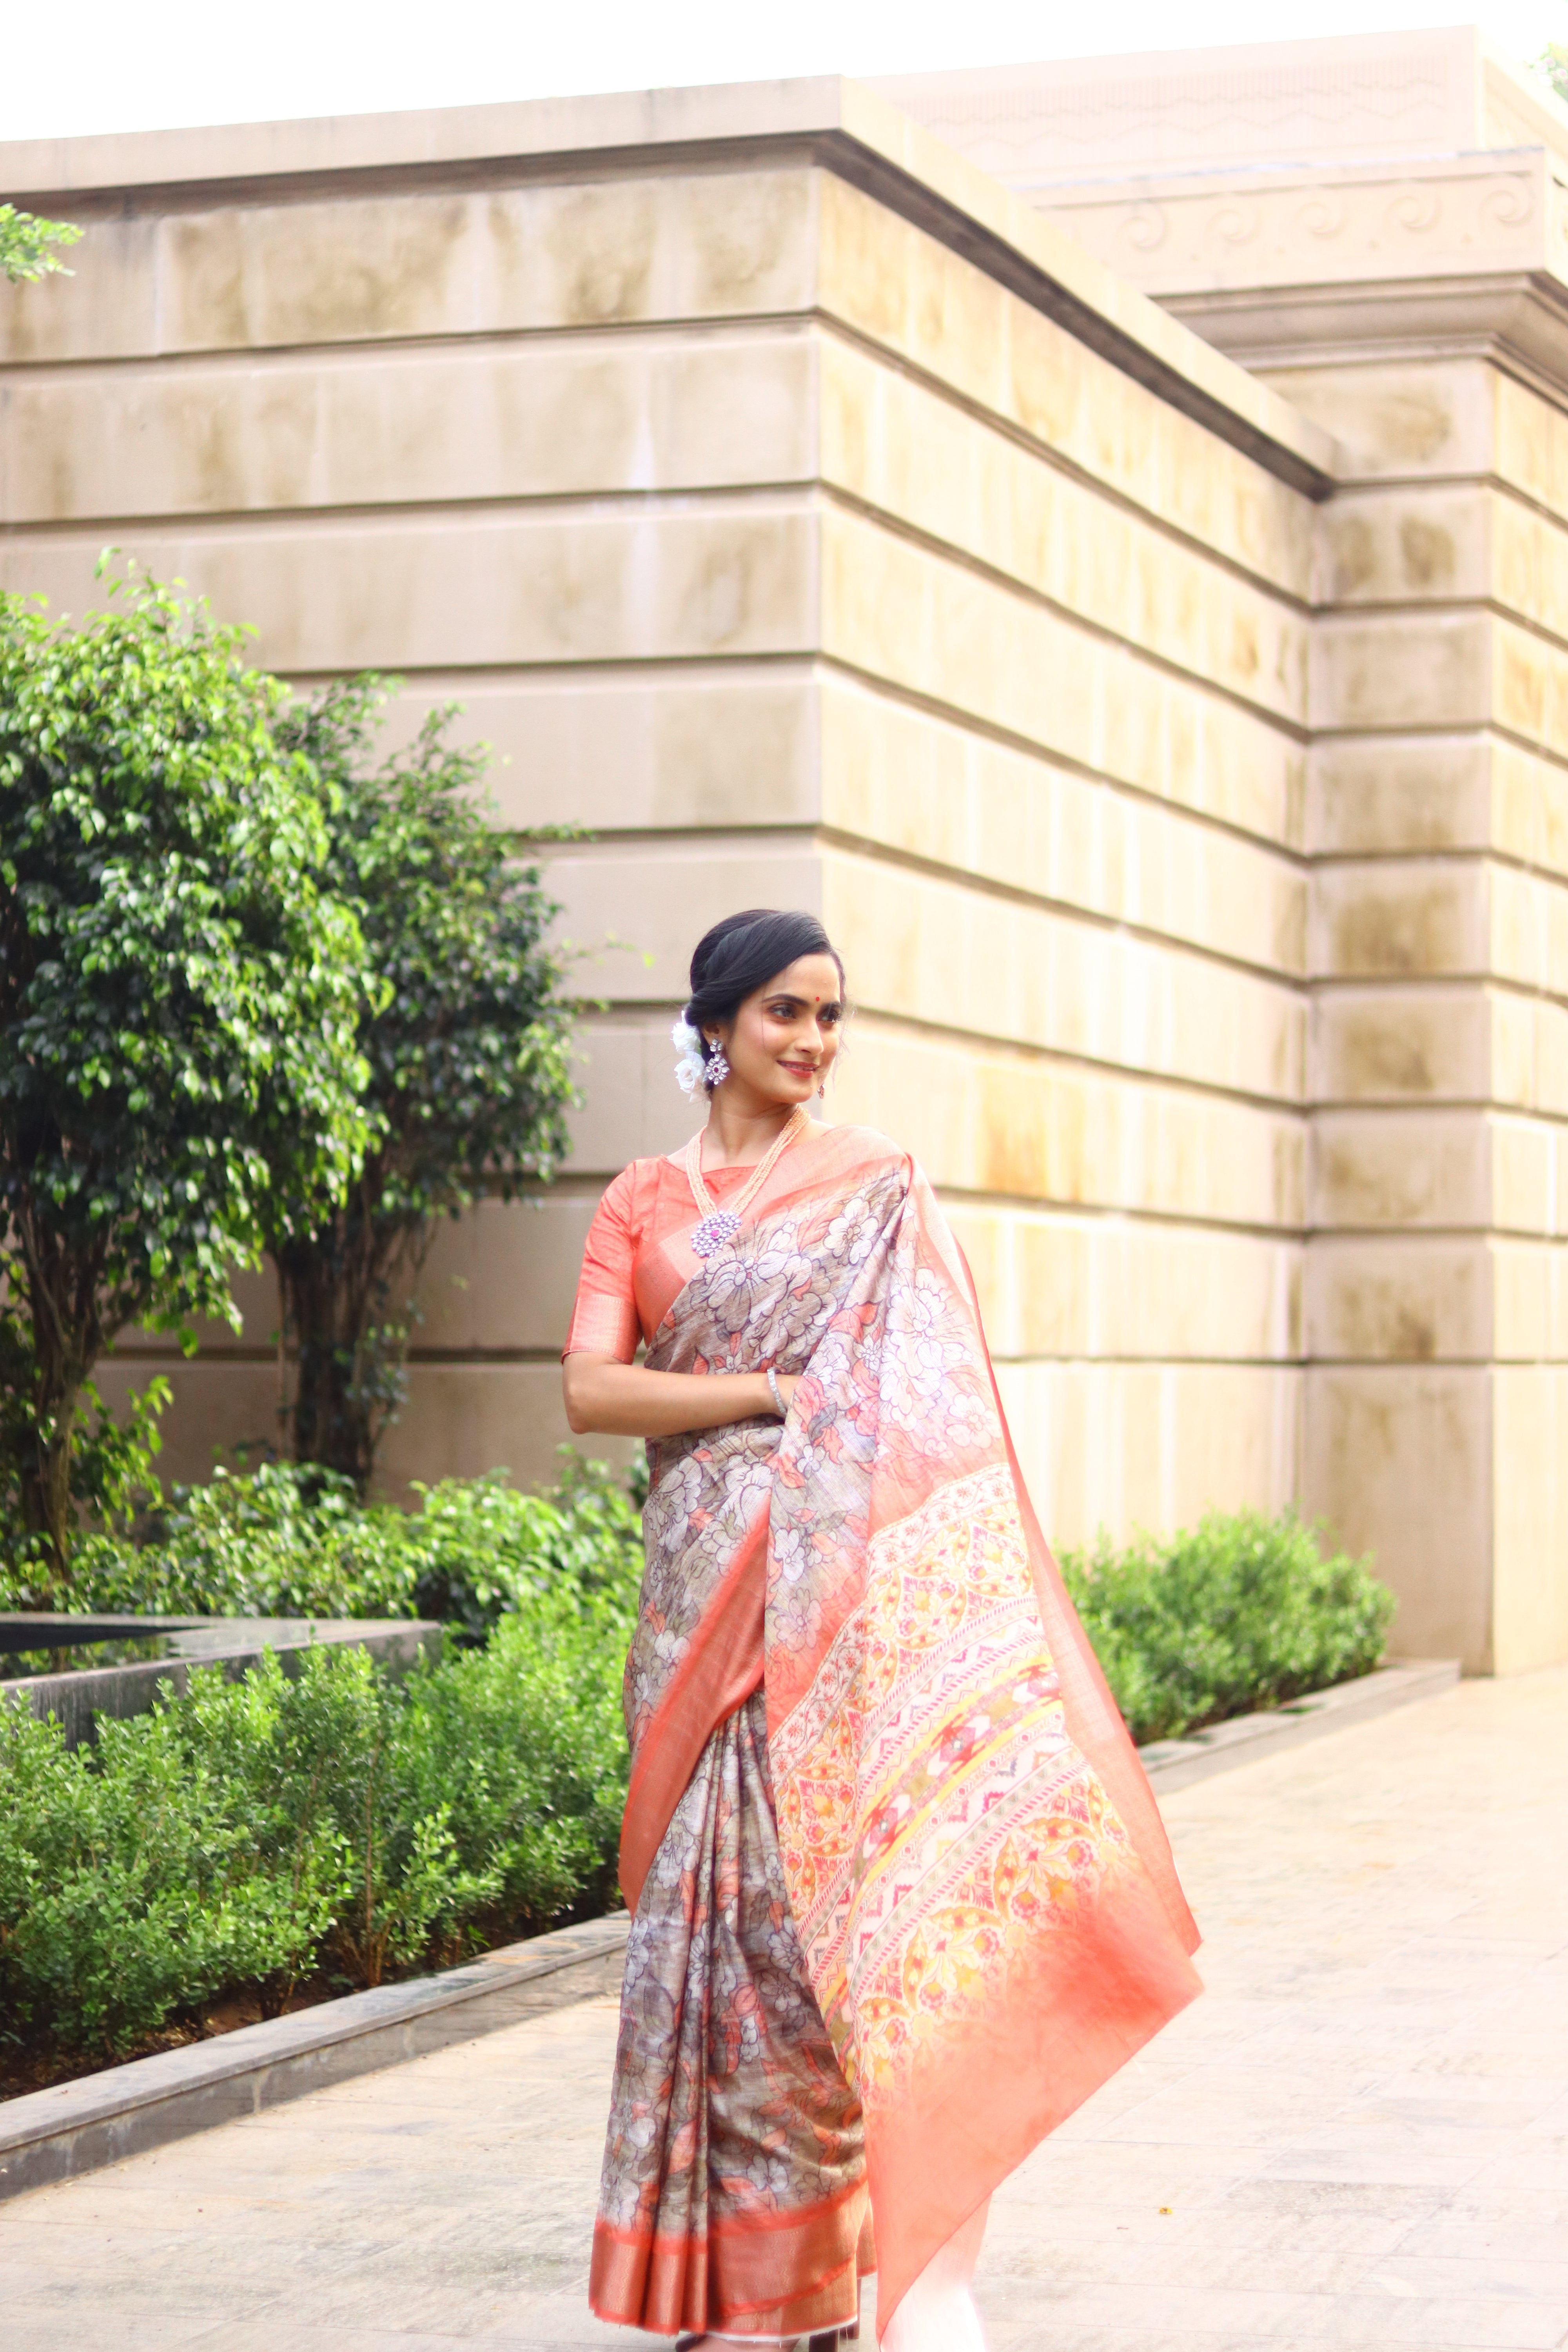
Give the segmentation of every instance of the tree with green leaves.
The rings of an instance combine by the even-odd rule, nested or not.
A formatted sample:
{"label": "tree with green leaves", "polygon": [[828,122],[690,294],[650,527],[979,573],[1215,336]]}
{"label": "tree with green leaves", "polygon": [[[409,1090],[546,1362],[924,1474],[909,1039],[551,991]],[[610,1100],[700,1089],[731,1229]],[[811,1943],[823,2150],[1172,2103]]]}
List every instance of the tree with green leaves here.
{"label": "tree with green leaves", "polygon": [[1558,98],[1568,102],[1568,47],[1559,43],[1550,43],[1534,61],[1536,70],[1543,77]]}
{"label": "tree with green leaves", "polygon": [[196,1317],[238,1319],[229,1297],[230,1270],[331,1212],[372,1137],[358,1039],[367,971],[357,923],[325,881],[328,836],[323,790],[308,760],[274,732],[287,690],[243,659],[244,630],[215,625],[204,605],[142,577],[112,583],[110,606],[75,627],[50,620],[38,600],[0,595],[0,1484],[9,1486],[38,1562],[40,1590],[68,1592],[77,1403],[97,1359],[128,1324],[178,1329],[189,1348]]}
{"label": "tree with green leaves", "polygon": [[52,273],[71,275],[55,248],[77,243],[82,233],[79,226],[42,218],[16,209],[11,204],[0,204],[0,275],[13,282],[35,282]]}
{"label": "tree with green leaves", "polygon": [[272,1234],[288,1338],[297,1354],[290,1430],[294,1454],[367,1486],[380,1437],[403,1399],[416,1285],[438,1223],[486,1195],[510,1199],[549,1174],[566,1148],[565,1113],[574,1097],[569,1067],[574,1006],[563,992],[563,961],[546,941],[557,908],[486,813],[479,796],[487,753],[449,740],[455,709],[433,711],[409,745],[374,765],[378,710],[398,682],[367,676],[337,682],[283,719],[279,740],[307,756],[334,790],[329,886],[356,913],[380,992],[363,1013],[359,1036],[378,1134],[342,1205],[309,1229],[299,1223]]}

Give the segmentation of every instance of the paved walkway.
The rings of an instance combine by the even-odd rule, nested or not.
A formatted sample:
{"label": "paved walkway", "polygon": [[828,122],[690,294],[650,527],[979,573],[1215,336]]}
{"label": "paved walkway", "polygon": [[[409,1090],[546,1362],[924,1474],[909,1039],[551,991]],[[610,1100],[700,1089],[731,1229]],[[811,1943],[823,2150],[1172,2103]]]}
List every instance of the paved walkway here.
{"label": "paved walkway", "polygon": [[[1208,1994],[1030,2161],[996,2200],[980,2284],[994,2352],[1372,2352],[1372,2347],[1550,2347],[1568,2345],[1568,1672],[1476,1685],[1173,1795],[1166,1804],[1184,1876],[1205,1934]],[[596,2000],[323,2093],[0,2208],[0,2340],[5,2351],[443,2352],[470,2341],[494,2352],[650,2343],[592,2323],[582,2300],[615,2016]]]}

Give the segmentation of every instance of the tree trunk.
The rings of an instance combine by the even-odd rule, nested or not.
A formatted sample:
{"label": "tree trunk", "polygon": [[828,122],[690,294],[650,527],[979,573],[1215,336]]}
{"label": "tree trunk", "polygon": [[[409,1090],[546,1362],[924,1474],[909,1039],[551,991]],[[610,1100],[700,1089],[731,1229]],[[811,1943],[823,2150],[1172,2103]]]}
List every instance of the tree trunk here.
{"label": "tree trunk", "polygon": [[45,1403],[39,1384],[37,1435],[29,1454],[18,1465],[24,1527],[29,1535],[42,1538],[46,1585],[56,1605],[64,1607],[68,1601],[70,1583],[69,1554],[72,1522],[70,1494],[71,1444],[79,1381],[66,1397],[57,1395],[51,1406]]}
{"label": "tree trunk", "polygon": [[40,1539],[46,1586],[57,1607],[68,1605],[71,1581],[69,1558],[74,1524],[71,1498],[71,1461],[76,1413],[80,1391],[104,1345],[98,1294],[100,1268],[96,1253],[81,1258],[24,1218],[17,1221],[26,1278],[32,1361],[15,1442],[23,1523],[27,1534]]}
{"label": "tree trunk", "polygon": [[414,1318],[411,1293],[427,1246],[429,1228],[424,1222],[396,1223],[367,1215],[353,1195],[347,1206],[316,1234],[276,1247],[285,1337],[296,1351],[294,1395],[289,1417],[295,1461],[321,1465],[350,1478],[363,1496],[368,1486],[381,1438],[403,1398],[405,1358]]}

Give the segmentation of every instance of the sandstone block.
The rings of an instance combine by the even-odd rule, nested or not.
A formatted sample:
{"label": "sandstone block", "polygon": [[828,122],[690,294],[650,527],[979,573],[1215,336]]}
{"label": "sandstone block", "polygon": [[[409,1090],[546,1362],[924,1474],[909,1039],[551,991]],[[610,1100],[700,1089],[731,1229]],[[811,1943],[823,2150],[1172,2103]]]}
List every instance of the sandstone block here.
{"label": "sandstone block", "polygon": [[[1308,845],[1320,856],[1485,848],[1492,839],[1494,777],[1504,749],[1479,733],[1447,736],[1331,738],[1313,746],[1310,758]],[[1514,795],[1533,806],[1532,792]]]}
{"label": "sandstone block", "polygon": [[458,701],[462,712],[457,740],[485,741],[495,752],[486,782],[501,824],[523,835],[563,823],[584,826],[600,837],[666,831],[689,834],[814,823],[820,816],[816,682],[808,662],[756,664],[742,660],[700,667],[515,671],[500,677],[451,672],[425,675],[407,688],[388,716],[387,742],[408,739],[432,707]]}
{"label": "sandstone block", "polygon": [[1568,876],[1568,773],[1556,764],[1513,743],[1498,740],[1492,746],[1491,837],[1500,850],[1560,877]]}
{"label": "sandstone block", "polygon": [[1351,480],[1486,475],[1492,467],[1502,401],[1510,382],[1480,360],[1417,358],[1365,364],[1267,365],[1257,370],[1264,381],[1340,441]]}
{"label": "sandstone block", "polygon": [[1495,1374],[1494,1487],[1495,1498],[1494,1612],[1494,1668],[1504,1675],[1559,1662],[1568,1654],[1568,1367],[1559,1364],[1499,1367]]}
{"label": "sandstone block", "polygon": [[1515,624],[1498,617],[1491,625],[1492,714],[1498,722],[1561,758],[1568,751],[1568,651]]}
{"label": "sandstone block", "polygon": [[1492,1087],[1492,1008],[1484,991],[1470,985],[1401,983],[1379,987],[1341,986],[1319,991],[1313,1005],[1309,1089],[1314,1107],[1378,1100],[1486,1099]]}
{"label": "sandstone block", "polygon": [[1560,1118],[1568,1115],[1568,1007],[1541,998],[1500,989],[1489,994],[1490,1096],[1498,1104]]}
{"label": "sandstone block", "polygon": [[1080,1362],[1054,1365],[1016,1363],[998,1367],[999,1386],[1020,1461],[1047,1538],[1058,1548],[1090,1546],[1101,1531],[1121,1543],[1142,1529],[1161,1533],[1193,1525],[1207,1507],[1279,1509],[1296,1492],[1303,1376],[1292,1370],[1217,1365],[1129,1365]]}
{"label": "sandstone block", "polygon": [[564,1417],[559,1365],[552,1360],[505,1365],[416,1362],[410,1367],[408,1399],[399,1422],[388,1431],[378,1464],[375,1490],[389,1499],[412,1504],[411,1481],[429,1482],[434,1476],[476,1477],[496,1469],[506,1470],[517,1486],[553,1485],[562,1472],[559,1448],[566,1443],[624,1469],[642,1450],[637,1441],[595,1436],[585,1443],[573,1439]]}
{"label": "sandstone block", "polygon": [[70,277],[56,276],[33,284],[0,281],[0,365],[8,369],[139,353],[155,348],[157,308],[156,254],[161,226],[156,214],[138,214],[110,218],[99,212],[91,218],[81,259],[90,258],[90,271],[77,268]]}
{"label": "sandstone block", "polygon": [[1490,371],[1495,419],[1493,442],[1484,462],[1503,480],[1559,518],[1568,522],[1568,420],[1558,406],[1503,370]]}
{"label": "sandstone block", "polygon": [[816,472],[813,348],[798,329],[691,338],[671,330],[552,342],[459,340],[390,356],[375,349],[284,354],[262,366],[226,358],[174,369],[156,363],[118,371],[110,401],[96,371],[43,371],[20,376],[10,388],[6,431],[0,442],[0,515],[12,521],[63,521],[102,515],[141,517],[643,492],[802,481]]}
{"label": "sandstone block", "polygon": [[414,1357],[457,1353],[507,1360],[532,1350],[549,1356],[560,1349],[569,1324],[584,1240],[599,1193],[596,1185],[541,1188],[532,1200],[479,1202],[458,1220],[444,1220],[436,1231],[416,1292],[420,1316],[413,1336]]}
{"label": "sandstone block", "polygon": [[1395,1654],[1460,1657],[1470,1672],[1491,1672],[1494,1661],[1491,1578],[1492,1384],[1495,1375],[1483,1366],[1310,1365],[1306,1373],[1304,1505],[1309,1516],[1326,1517],[1347,1549],[1372,1554],[1376,1573],[1394,1588],[1401,1603],[1389,1639]]}
{"label": "sandstone block", "polygon": [[643,173],[474,191],[390,189],[370,195],[332,192],[317,201],[239,205],[92,221],[90,275],[9,294],[0,308],[0,355],[11,361],[107,357],[596,326],[690,317],[772,316],[809,308],[816,272],[813,173],[789,165],[752,172]]}
{"label": "sandstone block", "polygon": [[1497,1115],[1489,1122],[1492,1221],[1499,1232],[1561,1238],[1568,1235],[1568,1139],[1561,1123],[1526,1116]]}
{"label": "sandstone block", "polygon": [[1416,1228],[1433,1226],[1484,1227],[1490,1220],[1495,1145],[1490,1121],[1473,1109],[1433,1110],[1384,1108],[1324,1112],[1312,1119],[1312,1224],[1326,1227]]}
{"label": "sandstone block", "polygon": [[697,851],[679,838],[631,845],[612,843],[575,845],[550,861],[550,887],[563,905],[561,936],[582,952],[582,988],[620,1003],[680,1005],[689,996],[690,951],[706,928],[724,915],[749,906],[778,906],[823,912],[824,887],[819,859],[807,840],[785,833],[765,842],[709,835]]}
{"label": "sandstone block", "polygon": [[1327,866],[1314,877],[1309,921],[1309,950],[1314,972],[1346,977],[1481,974],[1488,969],[1488,872],[1479,861],[1382,859]]}
{"label": "sandstone block", "polygon": [[1491,592],[1500,604],[1511,614],[1560,639],[1568,635],[1568,526],[1503,495],[1492,494],[1489,521],[1491,542]]}
{"label": "sandstone block", "polygon": [[1330,730],[1449,728],[1480,725],[1492,716],[1492,630],[1484,614],[1433,612],[1415,614],[1321,615],[1314,628],[1310,664],[1310,709],[1313,726]]}
{"label": "sandstone block", "polygon": [[1528,874],[1499,862],[1489,871],[1490,968],[1500,975],[1562,1000],[1568,996],[1568,884],[1554,877]]}
{"label": "sandstone block", "polygon": [[[136,534],[128,551],[159,577],[187,579],[221,617],[256,624],[258,659],[279,670],[406,669],[787,653],[808,649],[815,635],[815,533],[806,509],[784,498],[695,512],[685,509],[595,516],[552,508],[379,520],[370,529],[358,518],[220,526],[174,533],[153,525]],[[9,538],[0,551],[0,583],[76,611],[103,599],[92,575],[102,537],[77,532]]]}
{"label": "sandstone block", "polygon": [[[822,811],[835,832],[1201,947],[1269,970],[1294,974],[1303,970],[1306,885],[1294,858],[1043,759],[831,675],[820,683]],[[1259,830],[1289,824],[1284,799],[1248,811]]]}
{"label": "sandstone block", "polygon": [[1394,1234],[1365,1237],[1321,1234],[1311,1237],[1305,1251],[1306,1351],[1309,1359],[1412,1364],[1488,1360],[1493,1343],[1492,1261],[1486,1240]]}
{"label": "sandstone block", "polygon": [[[253,1467],[278,1451],[284,1426],[279,1414],[279,1381],[275,1360],[229,1357],[205,1351],[191,1360],[177,1356],[154,1367],[169,1382],[174,1396],[160,1425],[163,1444],[156,1467],[163,1484],[207,1482],[218,1464],[231,1471]],[[144,1363],[112,1356],[100,1360],[93,1376],[107,1403],[122,1417],[131,1391],[144,1388],[149,1367]]]}
{"label": "sandstone block", "polygon": [[568,1164],[573,1173],[606,1181],[634,1158],[654,1156],[680,1149],[704,1116],[685,1096],[674,1077],[674,1049],[669,1038],[674,1012],[669,1005],[624,1006],[616,1013],[587,1014],[580,1029],[577,1076],[584,1101],[571,1121],[572,1146]]}
{"label": "sandstone block", "polygon": [[1499,1360],[1568,1364],[1568,1253],[1561,1239],[1528,1240],[1500,1234],[1489,1244],[1494,1299],[1492,1349]]}
{"label": "sandstone block", "polygon": [[1485,598],[1491,586],[1490,495],[1483,489],[1433,488],[1344,491],[1320,510],[1319,595],[1324,604],[1341,607]]}
{"label": "sandstone block", "polygon": [[910,1150],[939,1185],[962,1193],[1139,1211],[1156,1216],[1295,1231],[1304,1223],[1304,1122],[1294,1112],[1139,1079],[1131,1075],[911,1029],[867,1013],[855,1017],[831,1087],[830,1117],[875,1126]]}

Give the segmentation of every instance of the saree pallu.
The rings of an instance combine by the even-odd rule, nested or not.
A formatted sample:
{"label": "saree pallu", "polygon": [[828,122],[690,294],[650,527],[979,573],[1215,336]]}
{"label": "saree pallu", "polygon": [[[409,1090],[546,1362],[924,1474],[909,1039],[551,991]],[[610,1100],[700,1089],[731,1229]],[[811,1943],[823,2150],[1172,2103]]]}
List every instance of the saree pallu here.
{"label": "saree pallu", "polygon": [[622,1839],[621,1884],[634,1913],[590,2295],[600,2316],[654,2330],[787,2336],[852,2320],[862,2271],[879,2268],[880,2326],[929,2260],[1032,2147],[1195,1994],[1194,1934],[1149,1786],[1034,1518],[1012,1452],[967,1269],[931,1190],[909,1159],[870,1130],[821,1129],[784,1155],[736,1240],[704,1264],[688,1247],[698,1208],[657,1239],[667,1305],[648,1340],[649,1367],[697,1373],[775,1369],[802,1375],[786,1423],[747,1423],[651,1445],[643,1601],[625,1685],[634,1764]]}

